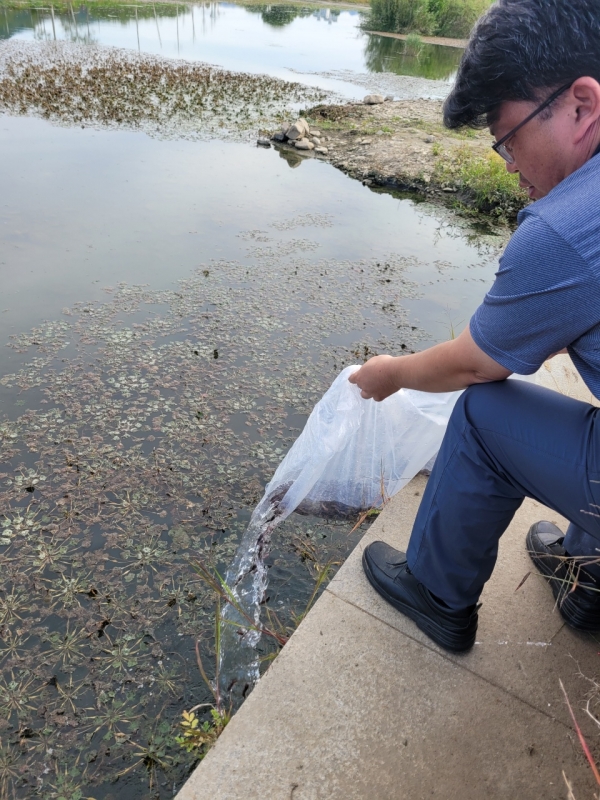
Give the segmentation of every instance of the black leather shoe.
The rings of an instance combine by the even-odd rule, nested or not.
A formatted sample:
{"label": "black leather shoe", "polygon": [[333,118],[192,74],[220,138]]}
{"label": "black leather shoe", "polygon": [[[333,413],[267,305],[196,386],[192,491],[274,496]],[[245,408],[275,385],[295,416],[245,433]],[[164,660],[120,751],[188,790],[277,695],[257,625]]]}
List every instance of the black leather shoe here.
{"label": "black leather shoe", "polygon": [[449,608],[436,599],[424,585],[418,582],[408,567],[405,554],[380,541],[372,543],[365,548],[362,561],[364,570],[369,581],[379,594],[397,609],[414,621],[419,628],[441,647],[454,652],[466,651],[472,647],[475,641],[478,620],[477,605],[458,611]]}
{"label": "black leather shoe", "polygon": [[526,539],[526,543],[529,554],[536,567],[548,580],[561,615],[572,628],[583,631],[594,632],[600,631],[600,582],[584,569],[585,559],[569,557],[563,546],[564,534],[556,525],[547,521],[540,521],[531,526]]}

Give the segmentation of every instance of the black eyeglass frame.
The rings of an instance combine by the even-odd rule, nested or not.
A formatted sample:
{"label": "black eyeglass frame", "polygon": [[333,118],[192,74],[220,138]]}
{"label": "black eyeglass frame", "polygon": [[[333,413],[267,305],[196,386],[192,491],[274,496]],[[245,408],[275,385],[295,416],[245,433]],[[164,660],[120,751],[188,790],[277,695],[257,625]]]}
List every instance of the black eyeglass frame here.
{"label": "black eyeglass frame", "polygon": [[507,163],[511,164],[515,162],[513,155],[506,149],[505,144],[519,130],[546,108],[565,91],[571,87],[574,81],[570,81],[569,83],[564,85],[551,94],[545,101],[521,122],[498,141],[493,143],[491,146],[494,151],[504,159]]}

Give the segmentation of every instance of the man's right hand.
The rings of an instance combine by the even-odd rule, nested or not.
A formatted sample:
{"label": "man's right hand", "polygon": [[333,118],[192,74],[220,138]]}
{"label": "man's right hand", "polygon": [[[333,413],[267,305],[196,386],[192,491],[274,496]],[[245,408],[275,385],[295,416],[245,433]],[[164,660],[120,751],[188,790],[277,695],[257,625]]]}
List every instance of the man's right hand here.
{"label": "man's right hand", "polygon": [[361,390],[361,396],[366,399],[373,399],[378,402],[383,400],[400,389],[398,364],[399,358],[388,355],[380,355],[372,358],[357,371],[350,376],[348,380],[358,386]]}
{"label": "man's right hand", "polygon": [[387,355],[375,356],[348,379],[360,387],[363,398],[380,401],[402,388],[413,389],[426,392],[445,392],[463,389],[473,384],[504,380],[512,373],[502,366],[484,352],[473,340],[468,326],[456,339],[438,344],[419,353],[398,357],[394,357]]}

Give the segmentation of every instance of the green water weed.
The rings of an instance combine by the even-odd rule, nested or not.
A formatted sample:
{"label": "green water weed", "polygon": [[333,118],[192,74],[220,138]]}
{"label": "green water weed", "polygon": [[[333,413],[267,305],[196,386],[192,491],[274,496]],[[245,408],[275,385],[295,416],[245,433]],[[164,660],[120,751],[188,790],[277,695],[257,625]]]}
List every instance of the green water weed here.
{"label": "green water weed", "polygon": [[130,699],[120,699],[101,693],[99,697],[97,713],[91,715],[89,725],[91,738],[100,733],[103,741],[121,744],[129,740],[132,734],[139,729],[140,713],[132,713],[138,710],[139,704],[132,703]]}
{"label": "green water weed", "polygon": [[39,679],[27,671],[15,672],[11,670],[10,677],[0,676],[0,714],[4,719],[9,720],[15,715],[19,718],[25,717],[36,708],[36,703],[41,694],[41,687]]}
{"label": "green water weed", "polygon": [[[275,126],[299,102],[318,102],[328,95],[323,91],[270,77],[228,71],[211,65],[184,62],[110,48],[90,48],[83,45],[60,42],[27,44],[10,41],[4,48],[0,64],[0,110],[17,115],[30,114],[57,122],[106,128],[118,127],[143,131],[152,136],[173,136],[197,139],[218,137],[240,140],[255,136],[256,129]],[[112,336],[111,345],[117,349],[127,344],[127,335],[120,332]],[[43,477],[23,475],[22,482],[33,488]],[[38,334],[30,340],[38,346],[45,346],[44,337]],[[134,388],[120,385],[125,397]]]}
{"label": "green water weed", "polygon": [[27,612],[31,611],[31,604],[30,599],[23,588],[12,588],[12,590],[0,595],[0,624],[9,624],[22,621]]}
{"label": "green water weed", "polygon": [[48,595],[51,605],[55,605],[63,608],[71,608],[81,605],[82,597],[89,596],[92,585],[91,573],[71,576],[68,576],[60,572],[57,578],[45,580],[48,585]]}
{"label": "green water weed", "polygon": [[149,734],[143,739],[143,743],[133,741],[129,742],[124,758],[133,762],[116,775],[120,778],[141,766],[148,773],[149,789],[155,787],[157,770],[168,771],[173,764],[175,759],[168,752],[171,737],[169,723],[160,722],[160,713],[156,722]]}
{"label": "green water weed", "polygon": [[[201,759],[215,742],[230,720],[232,713],[231,703],[227,709],[221,693],[220,682],[220,649],[222,628],[224,621],[221,614],[220,591],[224,582],[215,570],[216,583],[209,571],[205,577],[212,589],[218,585],[216,606],[214,627],[215,645],[215,679],[212,683],[205,670],[200,651],[199,641],[196,642],[196,655],[198,668],[203,680],[213,697],[215,703],[206,703],[198,704],[188,711],[183,711],[179,722],[180,734],[174,738],[180,747],[189,753],[193,753]],[[201,709],[207,709],[210,717],[201,722],[195,713]]]}
{"label": "green water weed", "polygon": [[86,776],[79,769],[77,764],[66,767],[56,767],[55,775],[52,780],[48,782],[48,791],[46,794],[47,800],[94,800],[94,798],[85,794]]}
{"label": "green water weed", "polygon": [[210,719],[202,721],[196,716],[196,709],[182,712],[182,717],[179,724],[182,732],[174,738],[180,746],[187,752],[196,754],[199,758],[203,757],[216,741],[226,726],[229,720],[228,715],[220,712],[215,708],[209,708]]}
{"label": "green water weed", "polygon": [[79,664],[88,655],[89,645],[89,636],[86,630],[77,627],[71,628],[71,624],[69,620],[65,632],[53,631],[47,634],[43,641],[44,641],[48,648],[42,654],[44,658],[64,668]]}
{"label": "green water weed", "polygon": [[[59,325],[52,321],[9,340],[21,366],[0,377],[1,385],[36,404],[38,395],[49,401],[0,423],[0,499],[10,543],[0,546],[0,646],[6,655],[0,662],[5,709],[22,732],[23,745],[16,755],[27,775],[41,775],[52,750],[52,773],[76,762],[94,764],[81,776],[87,794],[101,794],[123,769],[132,768],[115,785],[139,798],[147,776],[140,756],[152,733],[148,718],[177,727],[181,711],[205,702],[217,707],[212,691],[195,670],[195,644],[214,678],[214,592],[189,565],[195,555],[208,564],[229,564],[264,486],[342,362],[350,362],[355,344],[315,347],[314,342],[362,325],[361,305],[349,301],[358,296],[379,329],[387,325],[390,284],[382,283],[378,259],[350,262],[316,258],[295,240],[283,266],[276,249],[280,228],[268,226],[257,241],[248,233],[248,249],[269,246],[273,252],[248,255],[257,268],[246,276],[246,264],[218,260],[205,264],[171,291],[151,292],[147,287],[113,286],[104,302],[74,304]],[[293,626],[294,607],[303,607],[314,589],[316,566],[341,561],[354,542],[343,525],[297,518],[285,521],[274,544],[271,587],[273,614],[264,618],[283,643]],[[165,800],[197,758],[173,741],[173,730],[164,745],[168,787],[158,780],[151,790]],[[386,255],[385,262],[394,265],[394,295],[415,296],[416,287],[402,275],[416,260]],[[361,344],[391,350],[408,340],[412,347],[422,332],[395,328],[388,343],[361,335]],[[283,237],[299,226],[330,225],[329,217],[278,218]],[[290,541],[310,529],[314,560],[303,562]],[[30,472],[47,476],[28,493],[13,478]],[[57,367],[55,356],[69,340],[73,355]],[[39,792],[51,796],[53,776],[47,775]],[[201,725],[211,720],[209,711],[196,710]],[[403,323],[402,305],[398,302],[394,322]],[[265,636],[265,647],[277,652],[280,646]],[[16,787],[17,800],[28,797],[27,788]],[[136,507],[124,511],[127,492]]]}
{"label": "green water weed", "polygon": [[81,714],[82,702],[83,698],[89,693],[89,689],[84,680],[76,681],[73,680],[73,675],[69,673],[68,681],[55,681],[57,693],[57,698],[54,704],[59,710],[68,712],[76,716]]}
{"label": "green water weed", "polygon": [[406,55],[418,57],[422,50],[424,45],[422,38],[418,33],[411,32],[406,36],[404,51]]}
{"label": "green water weed", "polygon": [[8,626],[3,626],[0,630],[0,663],[6,662],[13,664],[24,660],[28,651],[27,644],[31,637],[26,634],[19,634],[15,629]]}
{"label": "green water weed", "polygon": [[23,754],[18,748],[13,745],[8,744],[0,739],[0,800],[13,800],[17,793],[18,789],[22,787],[26,782],[27,771],[28,763],[24,763]]}
{"label": "green water weed", "polygon": [[102,672],[111,671],[117,674],[128,675],[131,670],[138,666],[139,660],[144,644],[144,637],[137,638],[131,634],[124,634],[113,642],[111,642],[107,634],[108,647],[102,648]]}

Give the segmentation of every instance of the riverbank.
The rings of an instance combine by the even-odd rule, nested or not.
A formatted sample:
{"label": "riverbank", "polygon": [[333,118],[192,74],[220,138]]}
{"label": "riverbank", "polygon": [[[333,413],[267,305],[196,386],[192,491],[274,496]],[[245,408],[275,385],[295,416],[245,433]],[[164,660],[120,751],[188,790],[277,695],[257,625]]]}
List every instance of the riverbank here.
{"label": "riverbank", "polygon": [[[312,9],[329,8],[349,9],[365,12],[369,10],[369,4],[361,0],[334,0],[326,3],[318,0],[305,2],[301,0],[286,0],[286,5]],[[92,8],[112,8],[118,10],[126,8],[121,0],[87,0],[86,5]],[[176,0],[160,0],[157,4],[151,0],[139,0],[138,7],[147,6],[152,9],[163,6],[171,6],[175,8],[185,8],[186,4]],[[10,0],[5,6],[12,9],[42,10],[36,0]],[[66,0],[57,0],[52,4],[55,12],[65,9],[71,10],[71,4]],[[266,5],[260,0],[239,0],[235,5],[250,6],[262,6]],[[396,35],[384,33],[385,36]]]}
{"label": "riverbank", "polygon": [[[404,99],[373,104],[351,103],[340,105],[318,105],[306,111],[306,120],[321,134],[320,141],[327,152],[317,155],[352,177],[374,188],[418,195],[431,201],[460,208],[464,211],[484,214],[509,223],[514,221],[519,210],[529,202],[526,193],[519,189],[517,177],[507,173],[501,159],[490,151],[491,137],[487,131],[448,131],[442,124],[442,100]],[[278,148],[296,158],[314,157],[311,152],[301,154],[291,144],[275,144]]]}
{"label": "riverbank", "polygon": [[[420,42],[424,44],[440,45],[449,47],[453,47],[462,49],[465,48],[468,40],[466,39],[436,36],[419,36]],[[405,41],[411,34],[406,34],[381,31],[365,30],[365,33]]]}

